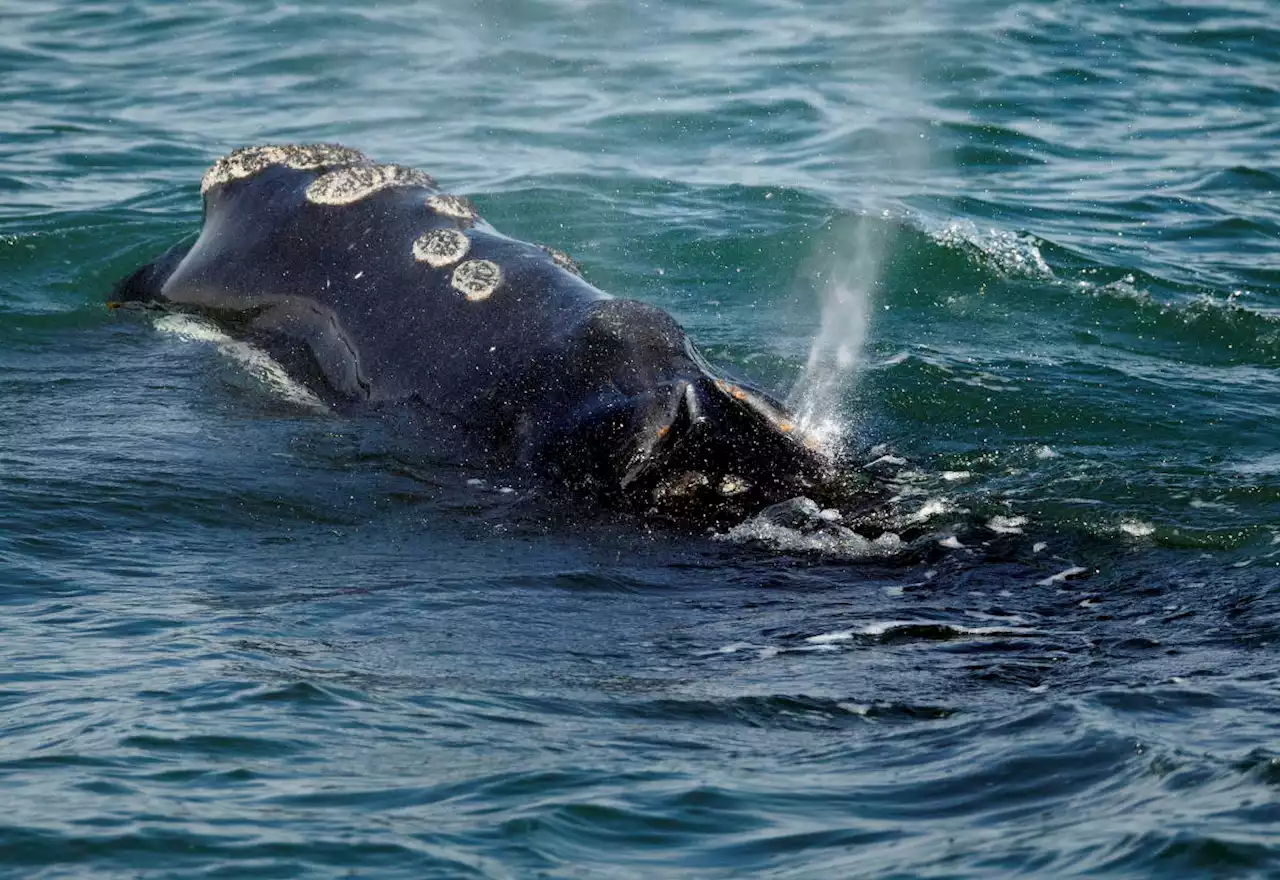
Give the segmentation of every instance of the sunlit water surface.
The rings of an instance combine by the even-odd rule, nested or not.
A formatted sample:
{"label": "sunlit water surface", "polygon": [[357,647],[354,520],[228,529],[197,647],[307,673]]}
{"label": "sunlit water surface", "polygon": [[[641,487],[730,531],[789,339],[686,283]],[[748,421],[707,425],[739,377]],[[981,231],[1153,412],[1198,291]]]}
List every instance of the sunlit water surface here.
{"label": "sunlit water surface", "polygon": [[[1280,167],[1280,9],[1268,0],[1212,2],[637,3],[495,0],[466,4],[169,4],[6,3],[0,22],[0,866],[21,877],[654,877],[1276,876],[1280,871],[1280,593]],[[431,172],[509,234],[569,250],[598,286],[672,311],[713,361],[809,406],[814,423],[839,424],[867,467],[893,476],[892,540],[875,541],[812,509],[691,536],[598,511],[566,509],[486,474],[403,459],[378,424],[328,415],[254,354],[196,324],[107,312],[110,283],[200,224],[199,175],[218,154],[250,142],[335,140]]]}

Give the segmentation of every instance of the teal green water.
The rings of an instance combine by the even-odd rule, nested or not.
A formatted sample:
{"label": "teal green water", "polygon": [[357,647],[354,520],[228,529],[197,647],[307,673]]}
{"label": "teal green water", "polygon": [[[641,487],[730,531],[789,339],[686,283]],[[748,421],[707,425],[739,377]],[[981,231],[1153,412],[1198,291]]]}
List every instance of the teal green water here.
{"label": "teal green water", "polygon": [[[1280,876],[1280,443],[1280,8],[1268,0],[1190,2],[651,3],[491,0],[468,4],[5,4],[0,22],[0,873],[18,877],[697,877]],[[200,225],[199,177],[216,156],[246,143],[342,141],[380,159],[420,167],[474,200],[502,232],[568,249],[600,288],[659,304],[679,317],[710,359],[785,393],[800,379],[828,297],[850,296],[835,339],[851,343],[869,314],[861,359],[830,407],[869,469],[894,472],[896,496],[875,514],[904,544],[871,546],[819,516],[762,517],[721,535],[676,535],[600,511],[564,509],[481,474],[406,459],[378,425],[309,410],[200,328],[106,311],[110,283]]]}

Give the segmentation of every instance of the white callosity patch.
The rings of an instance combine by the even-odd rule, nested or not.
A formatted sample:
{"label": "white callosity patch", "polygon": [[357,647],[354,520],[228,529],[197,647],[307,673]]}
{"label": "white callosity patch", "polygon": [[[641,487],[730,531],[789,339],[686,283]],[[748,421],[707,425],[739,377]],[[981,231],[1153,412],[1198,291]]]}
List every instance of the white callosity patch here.
{"label": "white callosity patch", "polygon": [[353,165],[331,171],[320,176],[307,187],[306,196],[311,203],[326,205],[345,205],[354,203],[382,190],[397,187],[431,187],[435,185],[434,179],[424,172],[398,165]]}
{"label": "white callosity patch", "polygon": [[433,194],[426,199],[426,204],[439,214],[468,223],[473,222],[478,217],[478,213],[473,203],[468,199],[450,194]]}
{"label": "white callosity patch", "polygon": [[296,170],[320,170],[340,166],[367,164],[369,160],[359,151],[336,144],[310,144],[306,145],[262,145],[238,149],[216,161],[203,177],[201,189],[203,195],[215,187],[237,180],[249,178],[274,165],[284,166]]}
{"label": "white callosity patch", "polygon": [[734,475],[727,475],[722,478],[717,488],[720,494],[727,497],[732,497],[743,493],[749,490],[752,486],[747,481]]}
{"label": "white callosity patch", "polygon": [[459,265],[452,273],[452,286],[471,301],[480,301],[486,299],[494,293],[501,284],[502,278],[500,267],[489,260],[470,260]]}
{"label": "white callosity patch", "polygon": [[434,268],[443,268],[458,262],[468,253],[470,246],[470,239],[461,231],[454,229],[434,229],[418,237],[413,244],[412,251],[415,260],[426,263]]}
{"label": "white callosity patch", "polygon": [[575,260],[566,253],[557,249],[542,244],[542,249],[548,254],[557,266],[581,277],[582,273],[581,269]]}

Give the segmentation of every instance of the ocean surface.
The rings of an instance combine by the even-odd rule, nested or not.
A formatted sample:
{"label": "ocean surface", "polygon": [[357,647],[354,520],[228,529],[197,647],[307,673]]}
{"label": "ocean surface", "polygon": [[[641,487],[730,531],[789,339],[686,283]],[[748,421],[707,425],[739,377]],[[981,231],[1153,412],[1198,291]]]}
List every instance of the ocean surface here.
{"label": "ocean surface", "polygon": [[[1273,0],[888,2],[523,0],[407,3],[63,3],[11,0],[0,14],[0,875],[17,877],[873,878],[1280,876],[1280,8]],[[794,399],[893,486],[875,542],[857,517],[797,504],[706,535],[556,502],[487,474],[406,457],[377,423],[322,411],[258,354],[191,320],[108,311],[111,283],[200,226],[199,177],[215,158],[239,145],[332,140],[426,171],[475,202],[501,232],[568,250],[598,287],[667,308],[716,364]]]}

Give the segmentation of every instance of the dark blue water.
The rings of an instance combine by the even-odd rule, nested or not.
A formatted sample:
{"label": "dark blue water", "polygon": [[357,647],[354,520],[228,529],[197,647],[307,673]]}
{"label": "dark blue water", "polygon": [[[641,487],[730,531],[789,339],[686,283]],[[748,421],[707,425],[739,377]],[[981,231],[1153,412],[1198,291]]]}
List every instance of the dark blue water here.
{"label": "dark blue water", "polygon": [[[669,3],[486,0],[470,4],[6,3],[0,17],[0,871],[19,877],[693,877],[1280,876],[1280,372],[1280,7],[1270,2]],[[598,510],[572,509],[492,476],[406,457],[378,424],[317,412],[249,353],[197,325],[108,312],[110,283],[200,225],[199,175],[219,154],[251,142],[335,140],[431,172],[506,233],[568,249],[599,287],[671,310],[714,361],[787,394],[822,337],[821,364],[866,334],[859,364],[821,408],[894,487],[875,526],[903,538],[868,544],[867,518],[763,517],[721,534],[683,534]]]}

